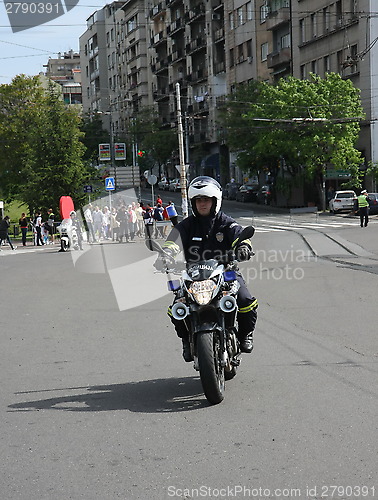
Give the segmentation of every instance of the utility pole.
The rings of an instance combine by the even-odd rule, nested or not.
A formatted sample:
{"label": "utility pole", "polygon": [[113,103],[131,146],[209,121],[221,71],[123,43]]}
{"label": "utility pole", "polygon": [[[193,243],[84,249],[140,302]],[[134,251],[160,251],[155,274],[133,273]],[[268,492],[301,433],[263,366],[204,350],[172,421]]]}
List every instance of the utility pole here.
{"label": "utility pole", "polygon": [[180,165],[180,182],[181,186],[182,206],[182,210],[183,218],[187,218],[188,214],[187,185],[186,178],[186,170],[184,154],[183,126],[182,123],[181,102],[180,89],[180,85],[177,81],[176,86],[177,108],[178,130],[179,151]]}

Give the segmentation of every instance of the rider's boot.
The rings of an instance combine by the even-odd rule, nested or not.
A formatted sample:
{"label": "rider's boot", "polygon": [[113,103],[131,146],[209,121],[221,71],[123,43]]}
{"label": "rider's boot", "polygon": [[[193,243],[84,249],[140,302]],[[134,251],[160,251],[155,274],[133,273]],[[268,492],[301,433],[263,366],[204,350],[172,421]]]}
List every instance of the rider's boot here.
{"label": "rider's boot", "polygon": [[240,347],[241,352],[246,353],[251,353],[253,349],[253,332],[246,333],[248,334],[238,336]]}

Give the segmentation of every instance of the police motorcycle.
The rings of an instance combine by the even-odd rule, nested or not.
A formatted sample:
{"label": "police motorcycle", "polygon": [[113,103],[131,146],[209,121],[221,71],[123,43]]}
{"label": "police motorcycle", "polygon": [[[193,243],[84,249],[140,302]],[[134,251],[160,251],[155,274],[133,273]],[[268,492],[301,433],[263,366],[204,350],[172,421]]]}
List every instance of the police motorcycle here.
{"label": "police motorcycle", "polygon": [[60,251],[65,252],[72,248],[72,249],[77,250],[82,249],[82,241],[79,234],[79,229],[75,221],[76,214],[73,210],[70,215],[70,218],[63,219],[62,223],[57,228],[60,234]]}
{"label": "police motorcycle", "polygon": [[[240,349],[237,337],[237,307],[236,296],[240,286],[237,280],[238,263],[236,259],[236,253],[237,247],[216,259],[211,259],[192,263],[176,262],[155,240],[145,240],[149,249],[158,252],[164,264],[163,273],[180,275],[180,280],[168,279],[168,290],[174,292],[175,298],[171,313],[175,320],[184,321],[189,334],[189,339],[195,368],[199,373],[204,393],[208,401],[212,404],[219,404],[224,398],[225,382],[235,377],[237,369],[240,364]],[[240,243],[254,235],[254,228],[248,225],[239,236]]]}

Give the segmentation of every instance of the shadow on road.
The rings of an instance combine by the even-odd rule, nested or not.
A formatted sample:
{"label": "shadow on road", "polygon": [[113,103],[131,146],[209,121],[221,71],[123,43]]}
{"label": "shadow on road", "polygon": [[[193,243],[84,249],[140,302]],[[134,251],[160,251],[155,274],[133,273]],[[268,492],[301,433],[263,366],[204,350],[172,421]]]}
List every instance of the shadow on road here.
{"label": "shadow on road", "polygon": [[[62,392],[66,395],[17,403],[9,405],[9,411],[57,410],[77,412],[99,412],[104,411],[127,410],[134,412],[149,413],[177,412],[195,410],[209,405],[203,395],[199,377],[159,379],[111,385],[82,387],[76,387],[38,391],[20,392],[15,394],[21,395],[48,392]],[[78,390],[82,393],[77,394]]]}

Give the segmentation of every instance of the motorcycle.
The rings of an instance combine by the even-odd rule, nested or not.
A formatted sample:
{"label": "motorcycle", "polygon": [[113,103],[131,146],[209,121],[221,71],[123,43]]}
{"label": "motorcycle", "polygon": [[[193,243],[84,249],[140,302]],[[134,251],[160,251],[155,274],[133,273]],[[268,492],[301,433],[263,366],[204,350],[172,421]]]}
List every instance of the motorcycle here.
{"label": "motorcycle", "polygon": [[78,230],[76,226],[72,221],[73,220],[66,218],[68,219],[63,219],[62,223],[57,228],[60,234],[60,242],[61,246],[60,251],[65,252],[72,248],[75,250],[82,249],[82,245],[80,243],[81,240],[79,239]]}
{"label": "motorcycle", "polygon": [[[237,306],[236,297],[240,286],[237,280],[238,263],[235,254],[237,247],[216,259],[205,260],[192,263],[175,262],[169,254],[155,240],[146,240],[147,247],[151,250],[158,252],[164,264],[163,272],[169,274],[181,274],[180,280],[168,279],[168,290],[174,292],[175,298],[171,311],[173,318],[178,321],[183,321],[189,333],[189,340],[194,361],[194,367],[199,373],[204,393],[208,401],[212,404],[219,404],[224,398],[225,382],[235,377],[237,369],[240,364],[240,349],[237,337]],[[250,226],[243,229],[239,237],[240,242],[252,237],[254,233],[254,227]]]}

